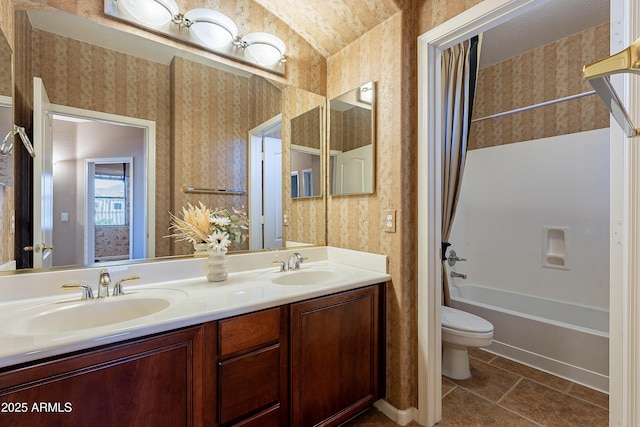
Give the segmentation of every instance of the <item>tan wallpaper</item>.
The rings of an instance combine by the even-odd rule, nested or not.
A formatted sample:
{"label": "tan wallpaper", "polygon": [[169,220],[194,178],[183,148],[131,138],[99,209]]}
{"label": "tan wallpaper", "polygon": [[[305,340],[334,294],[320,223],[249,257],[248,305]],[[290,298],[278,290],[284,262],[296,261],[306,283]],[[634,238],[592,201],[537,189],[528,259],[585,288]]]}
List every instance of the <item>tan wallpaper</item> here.
{"label": "tan wallpaper", "polygon": [[[234,19],[240,34],[247,34],[251,32],[262,31],[271,32],[286,42],[286,54],[288,58],[286,66],[286,76],[280,77],[253,67],[241,64],[194,47],[189,46],[115,20],[104,15],[104,0],[21,0],[22,4],[33,3],[36,8],[39,3],[97,21],[105,25],[131,32],[140,34],[147,38],[169,45],[206,58],[211,58],[219,62],[283,83],[296,86],[317,93],[324,94],[326,89],[326,59],[296,32],[256,2],[249,0],[217,1],[210,5]],[[184,11],[202,6],[202,0],[177,0],[180,10]]]}
{"label": "tan wallpaper", "polygon": [[130,237],[129,235],[130,231],[129,226],[95,226],[95,254],[96,258],[105,258],[108,260],[114,260],[114,257],[125,255],[127,260],[128,259],[130,247],[129,245]]}
{"label": "tan wallpaper", "polygon": [[[0,224],[4,224],[0,228],[0,264],[3,264],[14,258],[13,253],[14,245],[13,238],[13,234],[10,227],[4,226],[11,223],[11,213],[14,208],[13,195],[13,189],[0,184]],[[4,64],[12,64],[11,57],[11,46],[13,43],[13,20],[9,18],[13,12],[12,5],[8,2],[4,1],[0,3],[0,30],[7,43],[0,43],[0,61]],[[12,96],[12,84],[11,73],[13,65],[9,66],[5,65],[0,72],[0,95]],[[12,169],[11,165],[12,157],[6,157],[2,160]],[[1,138],[5,138],[2,134]]]}
{"label": "tan wallpaper", "polygon": [[324,118],[320,115],[324,114],[324,108],[318,107],[295,117],[290,120],[290,131],[291,143],[296,145],[318,149],[320,149],[324,138],[324,129],[322,126],[324,123]]}
{"label": "tan wallpaper", "polygon": [[170,110],[169,106],[170,90],[169,67],[162,64],[156,63],[41,31],[35,30],[32,37],[33,51],[32,59],[34,75],[42,78],[51,102],[62,105],[156,121],[156,255],[169,255],[169,241],[160,237],[165,235],[168,227],[169,195],[166,190],[169,186],[169,175],[163,171],[169,171],[170,131]]}
{"label": "tan wallpaper", "polygon": [[[291,184],[288,169],[283,167],[283,212],[289,217],[289,224],[283,227],[284,242],[300,242],[322,244],[326,241],[325,214],[325,199],[321,197],[291,199]],[[283,142],[283,165],[290,165],[289,149],[291,142],[291,132],[290,119],[319,106],[326,109],[326,97],[292,87],[288,87],[283,90],[282,130]],[[322,190],[326,195],[326,187]]]}
{"label": "tan wallpaper", "polygon": [[[187,203],[196,204],[199,200],[211,207],[228,208],[247,207],[247,196],[186,194],[180,190],[183,185],[215,189],[238,189],[247,190],[247,142],[249,130],[280,113],[282,104],[281,91],[262,77],[256,76],[249,78],[222,71],[188,60],[176,57],[171,67],[172,85],[172,141],[171,184],[172,212],[180,211]],[[177,244],[174,253],[179,254],[193,253],[193,248],[186,244]],[[247,243],[241,246],[231,246],[231,250],[248,249]]]}
{"label": "tan wallpaper", "polygon": [[[606,23],[510,59],[480,71],[473,114],[474,118],[483,117],[510,110],[593,90],[590,84],[582,78],[582,66],[609,55],[609,24]],[[470,132],[469,149],[473,149],[609,127],[609,113],[598,97],[595,95],[498,118],[485,120],[473,123]]]}
{"label": "tan wallpaper", "polygon": [[372,133],[371,110],[359,107],[355,107],[345,111],[330,110],[330,145],[331,150],[348,151],[370,144]]}

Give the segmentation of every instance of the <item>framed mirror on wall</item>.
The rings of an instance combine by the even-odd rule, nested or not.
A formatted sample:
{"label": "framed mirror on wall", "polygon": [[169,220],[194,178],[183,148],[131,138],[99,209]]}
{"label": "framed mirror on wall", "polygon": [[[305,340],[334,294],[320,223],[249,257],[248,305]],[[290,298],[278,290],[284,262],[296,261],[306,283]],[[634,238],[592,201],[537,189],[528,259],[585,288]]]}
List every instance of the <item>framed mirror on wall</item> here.
{"label": "framed mirror on wall", "polygon": [[[16,10],[16,40],[31,40],[31,45],[16,43],[21,59],[15,69],[21,93],[30,93],[33,75],[41,76],[53,105],[100,112],[121,111],[123,116],[133,116],[154,123],[156,173],[136,180],[140,185],[154,180],[155,208],[149,215],[155,215],[155,257],[193,254],[194,247],[165,237],[169,234],[169,212],[180,213],[188,204],[197,205],[199,201],[212,208],[249,208],[248,177],[250,169],[248,146],[249,131],[282,112],[282,121],[287,123],[302,111],[298,107],[306,106],[309,98],[319,97],[318,103],[326,105],[326,97],[274,81],[260,75],[227,66],[222,67],[211,60],[184,58],[175,46],[163,46],[157,41],[139,37],[120,28],[112,28],[73,14],[51,10]],[[283,239],[311,245],[326,244],[324,209],[292,209],[284,199],[288,227]],[[73,223],[77,215],[66,208],[53,216],[53,230]],[[29,185],[32,175],[16,181],[16,195],[28,200],[31,195]],[[285,179],[289,174],[288,141],[283,141],[282,175]],[[109,81],[116,73],[115,64],[127,64],[127,70],[135,70]],[[19,99],[17,104],[25,117],[31,100]],[[280,194],[289,197],[289,183],[283,182]],[[182,191],[190,187],[215,191],[194,193]],[[94,62],[85,62],[80,51],[90,52]],[[249,250],[247,242],[233,246],[231,250]],[[33,207],[27,205],[22,219],[32,215]],[[70,86],[70,68],[78,80]],[[311,178],[323,184],[326,180],[325,176]],[[224,191],[230,189],[246,189],[248,193]],[[122,157],[126,154],[113,152],[108,157]],[[261,217],[250,218],[250,222],[261,223]],[[64,264],[70,267],[79,265],[80,261]],[[299,231],[321,229],[314,234]],[[63,46],[59,54],[52,46]],[[66,67],[55,67],[55,63],[64,63]],[[282,212],[276,220],[284,222]],[[97,71],[90,71],[96,65],[101,68]],[[188,84],[196,78],[198,85]],[[270,186],[271,181],[259,185]],[[23,262],[19,268],[29,267]],[[69,29],[81,29],[79,33]]]}
{"label": "framed mirror on wall", "polygon": [[322,163],[323,131],[322,126],[323,122],[322,117],[324,109],[319,106],[291,119],[290,171],[291,183],[291,199],[310,197],[321,197],[323,185]]}
{"label": "framed mirror on wall", "polygon": [[376,103],[375,88],[375,82],[370,81],[329,101],[329,149],[330,159],[329,172],[331,195],[369,194],[375,192],[375,107]]}

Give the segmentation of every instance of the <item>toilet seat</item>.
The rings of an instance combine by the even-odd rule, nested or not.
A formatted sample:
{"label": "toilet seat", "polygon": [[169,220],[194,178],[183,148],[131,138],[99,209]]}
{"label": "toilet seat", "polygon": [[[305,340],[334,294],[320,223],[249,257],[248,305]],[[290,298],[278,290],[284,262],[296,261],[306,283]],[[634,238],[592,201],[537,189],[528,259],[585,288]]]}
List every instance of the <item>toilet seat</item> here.
{"label": "toilet seat", "polygon": [[441,326],[452,331],[465,332],[475,334],[485,334],[492,333],[494,329],[493,325],[488,321],[476,315],[453,308],[445,306],[441,306]]}

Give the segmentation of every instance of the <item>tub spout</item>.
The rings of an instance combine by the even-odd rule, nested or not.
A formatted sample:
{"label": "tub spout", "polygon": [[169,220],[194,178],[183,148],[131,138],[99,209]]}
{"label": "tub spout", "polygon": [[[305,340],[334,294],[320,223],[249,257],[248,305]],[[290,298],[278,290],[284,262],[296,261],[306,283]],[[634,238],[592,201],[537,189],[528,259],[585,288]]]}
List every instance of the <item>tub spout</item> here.
{"label": "tub spout", "polygon": [[462,273],[458,273],[454,271],[451,271],[450,273],[450,277],[455,278],[467,279],[467,275]]}

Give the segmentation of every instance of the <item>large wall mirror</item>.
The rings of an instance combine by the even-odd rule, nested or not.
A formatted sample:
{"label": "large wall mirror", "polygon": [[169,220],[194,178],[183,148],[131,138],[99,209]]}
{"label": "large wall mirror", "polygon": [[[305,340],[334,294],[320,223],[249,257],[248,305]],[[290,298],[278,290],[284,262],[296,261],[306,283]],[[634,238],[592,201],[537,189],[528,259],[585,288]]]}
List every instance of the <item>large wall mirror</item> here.
{"label": "large wall mirror", "polygon": [[324,132],[323,108],[319,106],[291,119],[290,171],[291,175],[291,199],[310,197],[321,197],[324,184],[322,159]]}
{"label": "large wall mirror", "polygon": [[336,195],[359,194],[373,193],[375,188],[375,107],[376,103],[375,88],[375,82],[368,82],[352,90],[330,100],[330,127],[329,131],[330,161],[329,169],[331,194]]}
{"label": "large wall mirror", "polygon": [[[13,82],[11,73],[12,53],[9,43],[2,33],[0,33],[0,64],[4,64],[0,68],[0,144],[12,129],[13,122],[12,101],[12,86]],[[13,177],[12,156],[10,155],[0,155],[0,185],[13,186]]]}
{"label": "large wall mirror", "polygon": [[[86,234],[59,233],[65,228],[87,231],[93,215],[88,215],[87,198],[101,207],[106,199],[121,198],[111,205],[126,211],[122,216],[107,216],[89,233],[95,241],[93,262],[161,257],[194,254],[192,245],[169,238],[169,212],[180,213],[183,207],[201,202],[210,207],[251,211],[251,181],[256,179],[250,162],[251,130],[280,119],[283,128],[298,112],[282,106],[295,104],[294,96],[306,97],[305,91],[287,87],[263,77],[182,52],[174,46],[165,45],[64,12],[48,10],[17,10],[16,15],[16,40],[30,40],[25,46],[16,46],[15,51],[21,58],[15,70],[20,75],[15,87],[22,93],[32,93],[32,76],[41,78],[53,112],[54,144],[53,167],[54,194],[52,267],[93,264],[79,253],[72,257],[65,248],[65,257],[57,254],[56,247],[77,248],[86,256]],[[322,245],[326,243],[325,231],[303,236],[287,225],[293,223],[306,229],[326,227],[325,211],[320,209],[301,217],[287,204],[288,197],[280,196],[282,203],[269,222],[275,225],[276,243],[266,243],[250,249],[269,249],[297,244]],[[138,195],[147,205],[142,211],[154,228],[146,233],[155,237],[153,242],[121,244],[120,240],[135,236],[126,226],[135,227],[136,215],[132,208],[138,202],[126,199]],[[274,131],[269,136],[280,140],[283,182],[278,194],[289,195],[289,133]],[[249,241],[230,246],[231,251],[250,250]],[[108,119],[93,120],[82,112],[105,114]],[[93,170],[93,184],[86,180],[87,171]],[[31,108],[31,100],[23,100],[21,107]],[[146,247],[135,256],[131,255],[141,245]],[[118,131],[110,134],[109,126],[116,126]],[[29,193],[28,189],[20,188],[22,194]],[[262,219],[249,217],[250,222]],[[93,186],[91,196],[86,190]],[[138,178],[139,171],[147,172]]]}

